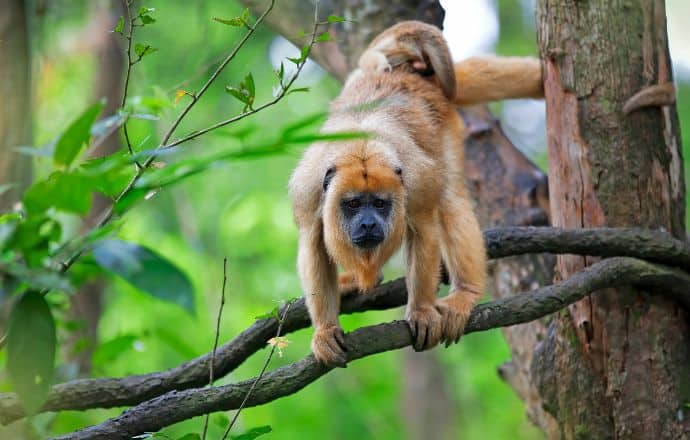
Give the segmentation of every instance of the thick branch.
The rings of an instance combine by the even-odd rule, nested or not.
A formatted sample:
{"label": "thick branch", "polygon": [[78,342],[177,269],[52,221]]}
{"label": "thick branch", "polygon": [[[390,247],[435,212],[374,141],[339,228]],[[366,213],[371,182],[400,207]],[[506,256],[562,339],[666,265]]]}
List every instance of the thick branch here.
{"label": "thick branch", "polygon": [[[690,267],[690,245],[660,232],[631,229],[615,229],[565,230],[554,228],[496,228],[484,232],[490,258],[496,258],[531,252],[553,252],[605,256],[615,254],[652,260],[685,268]],[[207,353],[171,369],[160,372],[116,378],[79,379],[54,386],[42,411],[77,410],[135,405],[172,390],[180,390],[204,386],[207,382],[211,354]],[[276,334],[277,321],[271,318],[257,321],[229,342],[218,348],[214,368],[215,376],[220,378],[232,371],[251,355],[265,346],[267,340]],[[368,295],[355,295],[344,298],[341,313],[346,314],[371,310],[382,310],[405,305],[407,296],[403,278],[378,287]],[[14,393],[0,394],[0,422],[5,424],[25,416]],[[293,306],[284,326],[284,334],[310,326],[309,319],[304,302],[301,298]]]}
{"label": "thick branch", "polygon": [[[680,270],[625,257],[618,257],[605,260],[595,264],[559,284],[541,288],[529,293],[478,305],[471,315],[465,332],[469,333],[528,322],[553,313],[595,291],[605,288],[632,284],[661,288],[686,304],[690,303],[690,275]],[[237,409],[254,380],[250,380],[214,388],[173,391],[132,408],[118,416],[102,423],[70,434],[60,439],[128,439],[137,434],[156,431],[175,423],[210,412]],[[247,401],[247,406],[260,405],[297,392],[327,373],[331,369],[318,364],[311,354],[296,363],[279,368],[265,375]],[[407,324],[403,320],[361,328],[347,335],[348,362],[374,354],[401,348],[410,345],[411,339]]]}
{"label": "thick branch", "polygon": [[604,257],[621,256],[629,256],[680,267],[690,271],[690,243],[676,239],[666,232],[634,228],[606,228],[568,229],[541,227],[507,227],[491,229],[484,232],[485,241],[491,258],[497,258],[530,253],[545,253],[587,255]]}

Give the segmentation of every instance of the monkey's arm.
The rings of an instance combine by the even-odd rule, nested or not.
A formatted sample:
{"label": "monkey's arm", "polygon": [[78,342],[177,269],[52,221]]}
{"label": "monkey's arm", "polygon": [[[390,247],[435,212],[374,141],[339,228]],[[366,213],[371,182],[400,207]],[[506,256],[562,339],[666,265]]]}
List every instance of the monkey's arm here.
{"label": "monkey's arm", "polygon": [[413,336],[413,348],[418,351],[431,348],[438,344],[442,335],[442,326],[441,315],[435,306],[436,296],[439,281],[440,253],[436,214],[427,211],[417,213],[412,220],[413,224],[406,236],[406,251],[407,267],[406,282],[408,293],[408,303],[405,315]]}
{"label": "monkey's arm", "polygon": [[312,350],[317,360],[328,365],[345,366],[346,362],[344,335],[338,320],[340,305],[340,296],[337,283],[337,268],[328,255],[324,244],[320,221],[315,220],[312,225],[300,227],[299,236],[298,261],[298,271],[300,276],[308,310],[315,330],[312,340]]}
{"label": "monkey's arm", "polygon": [[527,57],[512,57],[481,56],[470,58],[456,63],[454,67],[457,84],[456,104],[463,106],[472,105],[490,101],[518,98],[535,98],[540,99],[544,97],[541,64],[537,58]]}

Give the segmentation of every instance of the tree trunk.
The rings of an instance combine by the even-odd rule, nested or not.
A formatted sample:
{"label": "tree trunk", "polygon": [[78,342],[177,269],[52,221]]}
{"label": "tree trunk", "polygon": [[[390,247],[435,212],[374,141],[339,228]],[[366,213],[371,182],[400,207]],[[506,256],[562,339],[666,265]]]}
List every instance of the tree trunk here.
{"label": "tree trunk", "polygon": [[[544,65],[549,153],[549,190],[553,225],[562,227],[633,226],[666,230],[684,239],[684,185],[679,130],[675,105],[647,106],[627,114],[622,110],[627,100],[644,88],[672,81],[663,0],[605,1],[539,0],[537,9],[538,39]],[[690,420],[687,407],[690,398],[690,336],[687,313],[679,305],[651,291],[628,288],[597,292],[554,318],[533,362],[533,373],[547,410],[557,418],[561,438],[593,438],[676,439],[690,436]],[[559,256],[556,277],[564,279],[595,261],[591,257]]]}
{"label": "tree trunk", "polygon": [[32,118],[31,113],[31,73],[30,40],[26,2],[22,0],[5,0],[0,15],[0,96],[2,100],[0,107],[0,185],[11,183],[16,185],[0,195],[0,212],[8,212],[18,200],[19,201],[24,190],[31,182],[31,157],[12,150],[17,147],[31,145]]}

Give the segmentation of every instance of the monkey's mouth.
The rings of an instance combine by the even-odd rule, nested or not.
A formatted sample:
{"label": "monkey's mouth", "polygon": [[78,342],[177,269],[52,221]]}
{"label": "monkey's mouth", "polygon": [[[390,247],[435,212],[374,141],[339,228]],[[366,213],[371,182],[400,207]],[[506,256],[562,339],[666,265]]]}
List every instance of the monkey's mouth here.
{"label": "monkey's mouth", "polygon": [[357,237],[353,237],[353,243],[358,247],[362,249],[372,249],[376,247],[381,244],[383,240],[383,236],[376,234],[367,234]]}

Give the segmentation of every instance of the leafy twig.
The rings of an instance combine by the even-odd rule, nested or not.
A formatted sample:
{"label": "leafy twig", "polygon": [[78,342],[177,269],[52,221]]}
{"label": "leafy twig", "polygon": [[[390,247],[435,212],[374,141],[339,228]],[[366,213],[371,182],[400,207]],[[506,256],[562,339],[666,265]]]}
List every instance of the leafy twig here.
{"label": "leafy twig", "polygon": [[[127,35],[125,35],[127,42],[127,48],[126,52],[127,56],[127,67],[125,76],[125,80],[122,98],[121,107],[124,108],[127,96],[132,66],[139,61],[132,61],[132,51],[133,29],[134,31],[136,17],[133,19],[131,12],[131,5],[129,0],[123,0],[123,2],[129,26]],[[127,122],[126,118],[122,125],[127,148],[130,155],[134,154],[128,132],[127,127]],[[137,170],[141,170],[141,164],[135,160],[135,163]]]}
{"label": "leafy twig", "polygon": [[[209,386],[212,387],[214,380],[214,367],[219,338],[221,317],[222,318],[223,309],[225,302],[225,291],[227,279],[227,257],[224,257],[223,262],[223,278],[221,294],[221,300],[217,317],[214,343],[210,361],[209,372]],[[205,418],[202,435],[202,439],[205,440],[207,435],[208,424],[210,415],[208,413]]]}
{"label": "leafy twig", "polygon": [[[254,32],[256,28],[272,10],[276,0],[271,0],[270,4],[264,12],[257,20],[234,49],[216,69],[199,91],[193,95],[191,100],[174,121],[166,133],[161,143],[156,149],[156,151],[166,147],[166,144],[180,123],[187,114],[200,99],[210,86],[217,78],[231,60],[232,60]],[[97,222],[96,229],[102,227],[111,221],[115,212],[115,205],[130,193],[145,171],[153,162],[156,158],[155,153],[147,158],[134,176],[120,193],[114,200],[113,204],[106,210],[98,223]],[[61,264],[60,271],[62,273],[66,272],[78,259],[84,253],[85,249],[80,249],[73,254]]]}

